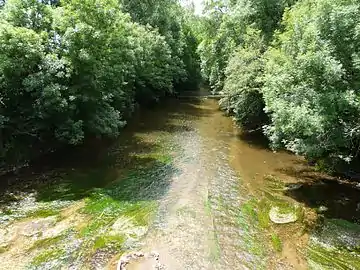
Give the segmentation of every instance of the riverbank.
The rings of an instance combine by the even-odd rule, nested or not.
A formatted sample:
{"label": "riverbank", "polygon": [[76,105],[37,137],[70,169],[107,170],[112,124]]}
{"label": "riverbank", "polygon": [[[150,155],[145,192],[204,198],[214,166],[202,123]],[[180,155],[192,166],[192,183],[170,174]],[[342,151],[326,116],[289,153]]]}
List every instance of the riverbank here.
{"label": "riverbank", "polygon": [[[356,269],[360,266],[359,249],[359,227],[360,213],[358,207],[360,190],[348,183],[341,183],[308,167],[302,159],[284,152],[274,153],[253,138],[244,137],[228,118],[220,112],[216,101],[202,98],[181,100],[170,100],[161,108],[140,112],[117,140],[106,146],[86,149],[59,159],[57,165],[36,172],[16,175],[6,181],[14,184],[2,189],[0,222],[1,248],[0,259],[3,263],[0,268],[31,269],[115,269],[117,262],[122,255],[136,251],[147,253],[158,252],[161,265],[169,269],[325,269]],[[274,224],[268,213],[275,207],[282,213],[296,215],[296,220],[287,224]],[[139,260],[128,265],[129,269],[149,269],[149,261]]]}

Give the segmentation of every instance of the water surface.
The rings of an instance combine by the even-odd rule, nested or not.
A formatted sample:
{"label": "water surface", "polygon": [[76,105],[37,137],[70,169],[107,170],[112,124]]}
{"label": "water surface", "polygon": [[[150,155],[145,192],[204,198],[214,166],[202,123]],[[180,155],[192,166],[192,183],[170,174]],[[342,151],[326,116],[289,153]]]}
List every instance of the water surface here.
{"label": "water surface", "polygon": [[[95,140],[80,149],[66,150],[62,155],[56,154],[14,175],[3,177],[0,223],[0,259],[3,263],[0,269],[114,269],[121,256],[137,251],[150,253],[156,251],[159,255],[159,266],[171,269],[359,269],[360,229],[356,226],[360,219],[360,190],[352,183],[335,179],[317,172],[301,158],[285,152],[275,153],[267,148],[266,140],[254,134],[244,134],[218,108],[217,101],[204,97],[187,98],[167,100],[162,106],[146,110],[140,110],[118,138],[107,142]],[[273,206],[282,207],[283,211],[296,211],[297,223],[276,225],[269,218],[269,212]],[[153,259],[130,262],[127,269],[152,269],[156,263]]]}

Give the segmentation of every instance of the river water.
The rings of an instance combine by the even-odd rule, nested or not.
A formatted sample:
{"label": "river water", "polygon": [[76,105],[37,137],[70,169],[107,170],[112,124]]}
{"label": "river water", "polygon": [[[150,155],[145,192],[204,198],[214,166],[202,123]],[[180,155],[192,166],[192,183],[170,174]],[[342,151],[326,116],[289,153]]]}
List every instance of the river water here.
{"label": "river water", "polygon": [[[182,149],[181,155],[175,158],[174,163],[180,172],[172,180],[168,192],[161,201],[160,209],[154,225],[145,239],[144,250],[156,250],[160,255],[160,260],[167,269],[306,269],[310,268],[307,253],[311,231],[318,222],[317,207],[326,207],[328,211],[335,211],[334,217],[343,214],[343,218],[355,221],[360,216],[355,206],[359,199],[359,191],[352,187],[343,187],[330,177],[316,172],[314,168],[309,167],[303,159],[285,152],[276,153],[268,149],[264,138],[254,135],[245,135],[234,125],[233,121],[219,110],[216,100],[204,98],[184,100],[176,105],[170,104],[172,113],[166,113],[159,117],[166,117],[166,123],[176,126],[172,139]],[[280,195],[284,200],[302,208],[301,220],[294,224],[276,226],[270,225],[260,226],[257,218],[250,217],[248,212],[242,210],[242,205],[248,205],[248,201],[258,200],[266,193],[271,191],[268,187],[272,178],[284,185],[299,187],[292,192],[284,192]],[[271,241],[273,234],[281,240],[281,250],[275,251]],[[149,269],[149,263],[141,262],[133,265],[130,269]],[[254,211],[264,211],[254,202]],[[319,259],[316,263],[322,270],[323,264]],[[324,181],[328,181],[334,186],[328,187]],[[337,199],[339,203],[335,206],[331,201]],[[359,239],[355,238],[355,243],[360,244]],[[339,206],[341,199],[344,204]],[[313,194],[318,189],[319,194]]]}
{"label": "river water", "polygon": [[[114,269],[121,255],[137,251],[148,253],[155,252],[159,254],[159,263],[152,259],[132,260],[126,269],[332,269],[360,269],[360,189],[356,184],[336,179],[318,172],[301,158],[285,152],[274,152],[268,149],[264,138],[251,134],[244,135],[234,124],[231,118],[227,117],[220,111],[216,100],[200,96],[166,101],[163,106],[141,111],[135,117],[114,145],[103,150],[95,158],[87,151],[66,159],[72,173],[65,172],[66,177],[54,169],[49,177],[41,171],[31,175],[41,175],[44,183],[35,189],[20,175],[7,179],[10,187],[12,182],[22,181],[22,186],[30,185],[19,195],[12,188],[3,193],[17,198],[14,204],[3,200],[0,216],[0,236],[7,240],[0,241],[1,269]],[[129,229],[135,221],[136,212],[131,219],[124,219],[126,206],[141,212],[153,203],[156,207],[145,229],[143,222],[135,229]],[[109,238],[119,223],[121,230],[131,230],[131,240],[109,249],[104,248],[105,239]],[[269,217],[269,212],[275,206],[295,213],[297,221],[286,224],[274,224]],[[55,218],[56,211],[41,212],[42,216],[30,217],[18,209],[28,208],[29,201],[33,209],[46,205],[60,210]],[[22,232],[30,227],[43,231],[36,234]],[[139,172],[144,166],[145,161],[156,169]],[[52,186],[46,182],[46,178],[55,178],[61,179]],[[113,182],[124,183],[113,189]],[[158,149],[155,154],[145,154],[153,149]],[[52,249],[46,254],[39,249]],[[129,171],[136,176],[128,178]],[[16,190],[21,189],[18,184],[14,184]],[[44,242],[43,235],[50,235]],[[91,162],[83,162],[91,156]],[[54,246],[64,247],[59,251]],[[90,251],[83,251],[88,245]]]}

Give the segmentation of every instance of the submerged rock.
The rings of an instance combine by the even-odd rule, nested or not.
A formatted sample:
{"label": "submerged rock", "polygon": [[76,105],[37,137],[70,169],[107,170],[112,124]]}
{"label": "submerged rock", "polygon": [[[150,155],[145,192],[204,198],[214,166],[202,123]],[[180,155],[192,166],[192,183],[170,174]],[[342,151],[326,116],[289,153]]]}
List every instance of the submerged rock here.
{"label": "submerged rock", "polygon": [[159,262],[159,258],[160,256],[158,252],[152,251],[154,252],[147,253],[139,252],[135,252],[123,255],[118,262],[117,269],[118,270],[124,270],[129,269],[127,270],[136,269],[150,269],[161,270],[165,269],[165,266]]}
{"label": "submerged rock", "polygon": [[321,205],[323,206],[320,206],[317,210],[317,212],[322,213],[327,211],[328,209],[328,207]]}
{"label": "submerged rock", "polygon": [[111,228],[110,235],[116,235],[121,234],[125,235],[129,238],[139,238],[146,234],[147,230],[147,226],[138,226],[132,222],[133,221],[129,218],[123,217],[119,217],[112,226]]}
{"label": "submerged rock", "polygon": [[288,184],[285,188],[285,190],[290,191],[299,189],[304,185],[300,183],[291,183],[293,184]]}
{"label": "submerged rock", "polygon": [[316,233],[315,237],[320,240],[328,246],[332,246],[338,248],[350,250],[354,250],[360,248],[360,225],[354,224],[356,223],[351,223],[345,220],[335,219],[330,219],[325,221],[323,228]]}
{"label": "submerged rock", "polygon": [[272,207],[269,213],[270,220],[274,223],[279,224],[284,224],[296,222],[297,220],[298,219],[295,211],[288,211],[284,212],[283,210],[278,207]]}
{"label": "submerged rock", "polygon": [[36,219],[38,220],[33,220],[25,224],[23,228],[22,229],[21,234],[25,236],[33,236],[41,233],[42,234],[46,231],[52,227],[56,224],[57,219],[55,216],[51,216],[51,217]]}
{"label": "submerged rock", "polygon": [[343,220],[337,219],[326,219],[322,228],[318,229],[310,238],[310,243],[307,252],[310,269],[360,269],[360,253],[359,249],[360,245],[360,225]]}
{"label": "submerged rock", "polygon": [[8,246],[16,237],[16,231],[12,230],[5,229],[1,228],[0,231],[0,248],[4,248]]}

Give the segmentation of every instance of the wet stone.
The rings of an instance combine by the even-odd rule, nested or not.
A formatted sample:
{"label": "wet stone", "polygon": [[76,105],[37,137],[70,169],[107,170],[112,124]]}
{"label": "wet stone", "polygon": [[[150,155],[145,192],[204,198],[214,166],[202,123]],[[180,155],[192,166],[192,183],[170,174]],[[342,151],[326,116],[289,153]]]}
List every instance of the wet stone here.
{"label": "wet stone", "polygon": [[55,225],[56,221],[56,217],[47,217],[49,218],[44,218],[36,220],[33,220],[26,224],[23,228],[21,232],[22,235],[30,237],[38,234],[42,233]]}
{"label": "wet stone", "polygon": [[303,185],[299,183],[296,183],[292,184],[288,184],[285,189],[286,190],[290,191],[295,190],[296,190],[302,187]]}
{"label": "wet stone", "polygon": [[118,263],[117,269],[120,270],[130,270],[135,269],[140,270],[144,269],[149,270],[153,269],[156,270],[164,270],[166,269],[165,265],[161,264],[160,261],[160,256],[158,252],[154,251],[148,253],[139,252],[135,252],[123,255],[120,259]]}
{"label": "wet stone", "polygon": [[320,213],[322,213],[327,211],[329,209],[325,206],[321,206],[316,210]]}
{"label": "wet stone", "polygon": [[7,247],[16,237],[16,231],[12,230],[4,229],[0,229],[0,247]]}
{"label": "wet stone", "polygon": [[355,224],[344,220],[336,219],[329,219],[331,220],[326,220],[322,229],[322,230],[317,233],[317,238],[328,245],[338,247],[349,249],[357,249],[360,245],[360,225]]}
{"label": "wet stone", "polygon": [[270,220],[274,223],[279,224],[283,224],[292,223],[297,221],[297,216],[295,212],[289,212],[283,213],[279,207],[272,207],[269,213]]}

